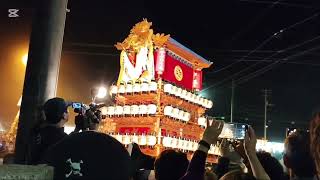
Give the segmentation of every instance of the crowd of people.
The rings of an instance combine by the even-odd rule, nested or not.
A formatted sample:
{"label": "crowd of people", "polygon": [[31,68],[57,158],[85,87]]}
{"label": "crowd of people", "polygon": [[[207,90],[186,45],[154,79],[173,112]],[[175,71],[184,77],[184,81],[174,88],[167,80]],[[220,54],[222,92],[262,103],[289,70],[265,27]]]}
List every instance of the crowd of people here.
{"label": "crowd of people", "polygon": [[[77,179],[144,180],[152,179],[159,180],[214,180],[218,179],[225,180],[249,180],[253,179],[264,180],[320,180],[320,109],[313,114],[310,124],[310,131],[305,131],[299,130],[292,133],[285,139],[285,150],[283,156],[283,162],[284,166],[274,157],[269,152],[257,152],[256,147],[257,139],[253,128],[249,126],[243,141],[235,142],[230,142],[225,139],[221,140],[220,147],[221,154],[216,164],[206,164],[209,149],[211,144],[216,144],[225,122],[216,120],[208,121],[206,128],[197,148],[189,162],[186,153],[170,149],[162,151],[158,157],[153,157],[142,153],[137,144],[132,144],[129,149],[125,148],[122,144],[112,137],[108,135],[91,130],[69,135],[65,134],[63,130],[64,125],[68,120],[68,104],[61,98],[54,98],[47,101],[44,105],[43,110],[45,119],[33,132],[30,143],[28,164],[47,164],[54,167],[54,179]],[[7,159],[3,162],[12,162]],[[9,158],[13,159],[12,154]]]}

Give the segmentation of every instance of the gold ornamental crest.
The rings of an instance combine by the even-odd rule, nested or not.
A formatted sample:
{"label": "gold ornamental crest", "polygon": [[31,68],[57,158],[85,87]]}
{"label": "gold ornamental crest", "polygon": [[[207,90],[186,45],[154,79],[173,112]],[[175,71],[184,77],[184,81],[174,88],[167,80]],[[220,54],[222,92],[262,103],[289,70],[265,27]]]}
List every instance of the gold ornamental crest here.
{"label": "gold ornamental crest", "polygon": [[177,80],[180,81],[183,79],[183,72],[182,68],[178,65],[176,67],[175,65],[174,71],[174,75]]}

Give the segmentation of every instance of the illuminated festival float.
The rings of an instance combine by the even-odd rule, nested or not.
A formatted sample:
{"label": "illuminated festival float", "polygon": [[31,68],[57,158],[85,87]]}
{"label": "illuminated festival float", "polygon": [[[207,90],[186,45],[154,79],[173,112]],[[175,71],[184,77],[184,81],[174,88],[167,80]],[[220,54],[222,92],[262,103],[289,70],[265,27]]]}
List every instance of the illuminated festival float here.
{"label": "illuminated festival float", "polygon": [[[110,89],[111,96],[114,101],[114,105],[106,107],[103,111],[108,117],[100,123],[99,131],[110,134],[125,145],[135,142],[139,145],[144,153],[155,156],[165,149],[178,149],[191,155],[197,149],[198,143],[203,133],[206,124],[205,111],[213,107],[213,101],[202,97],[198,93],[202,87],[202,69],[210,67],[212,63],[198,55],[176,41],[168,35],[160,34],[155,34],[151,28],[152,23],[144,20],[132,28],[128,37],[122,42],[115,44],[116,48],[121,51],[120,58],[120,71],[118,80]],[[216,154],[216,149],[213,145],[208,154]]]}

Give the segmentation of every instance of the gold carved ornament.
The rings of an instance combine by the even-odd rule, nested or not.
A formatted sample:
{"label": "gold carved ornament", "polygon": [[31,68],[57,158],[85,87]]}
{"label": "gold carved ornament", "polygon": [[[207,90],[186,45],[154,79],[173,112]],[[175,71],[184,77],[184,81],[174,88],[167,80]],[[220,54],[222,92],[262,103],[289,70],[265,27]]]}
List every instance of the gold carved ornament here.
{"label": "gold carved ornament", "polygon": [[163,47],[168,40],[170,36],[170,35],[161,34],[157,33],[158,34],[153,34],[153,29],[151,29],[152,23],[153,22],[148,22],[147,19],[142,19],[144,20],[140,22],[135,25],[130,31],[130,33],[128,37],[122,42],[118,42],[115,46],[118,50],[125,51],[133,51],[138,52],[142,47],[146,47],[153,48],[153,44],[156,47]]}

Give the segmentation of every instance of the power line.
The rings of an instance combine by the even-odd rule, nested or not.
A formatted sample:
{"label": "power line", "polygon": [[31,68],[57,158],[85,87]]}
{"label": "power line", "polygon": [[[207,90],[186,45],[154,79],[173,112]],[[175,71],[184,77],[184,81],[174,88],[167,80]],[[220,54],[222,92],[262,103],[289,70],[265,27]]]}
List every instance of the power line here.
{"label": "power line", "polygon": [[292,61],[288,62],[282,59],[283,58],[280,58],[276,59],[265,60],[261,59],[256,59],[244,60],[244,62],[261,62],[259,61],[274,63],[272,62],[281,61],[279,62],[285,61],[282,63],[289,64],[305,65],[312,66],[320,66],[320,63],[307,63],[295,61],[293,63]]}
{"label": "power line", "polygon": [[[280,50],[273,54],[263,59],[263,60],[268,59],[275,56],[276,55],[283,53],[289,50],[294,49],[301,46],[318,39],[320,38],[320,35],[319,35],[315,37],[311,39],[310,39],[298,44],[291,46],[288,47],[284,49]],[[208,87],[202,90],[203,91],[205,91],[211,88],[215,87],[224,82],[237,76],[237,75],[250,69],[261,63],[263,63],[263,61],[261,61],[254,63],[255,64],[249,66],[242,70],[224,79],[215,84]]]}
{"label": "power line", "polygon": [[230,67],[240,62],[249,56],[257,50],[262,47],[267,43],[273,39],[276,35],[275,35],[276,33],[272,35],[265,40],[258,46],[240,59],[235,62],[232,63],[222,68],[217,70],[217,71],[207,73],[210,74],[214,74],[229,68]]}
{"label": "power line", "polygon": [[[256,26],[256,25],[259,21],[261,19],[265,16],[266,16],[269,11],[275,6],[275,2],[274,4],[272,4],[266,8],[262,11],[259,11],[258,15],[257,16],[256,15],[254,19],[249,22],[249,24],[247,24],[247,26],[239,31],[231,38],[231,42],[235,41],[240,35],[248,32],[248,30],[255,26]],[[278,2],[282,1],[280,0],[276,1]]]}
{"label": "power line", "polygon": [[239,1],[248,2],[256,3],[265,4],[281,5],[283,6],[292,7],[305,8],[312,9],[310,8],[314,8],[316,7],[302,5],[298,4],[291,3],[281,2],[264,1],[251,0],[241,0]]}
{"label": "power line", "polygon": [[318,46],[304,51],[282,59],[275,62],[261,69],[247,75],[237,80],[236,84],[240,84],[245,82],[264,73],[272,69],[275,65],[284,63],[285,62],[292,58],[302,55],[310,51],[317,50],[315,49],[320,49],[320,46]]}
{"label": "power line", "polygon": [[207,74],[214,74],[222,71],[229,68],[230,67],[240,62],[245,58],[256,51],[270,41],[275,37],[282,33],[291,29],[312,19],[313,19],[319,15],[319,13],[315,13],[315,14],[293,24],[275,33],[265,40],[258,46],[240,59],[235,62],[228,65],[210,73],[210,72]]}

